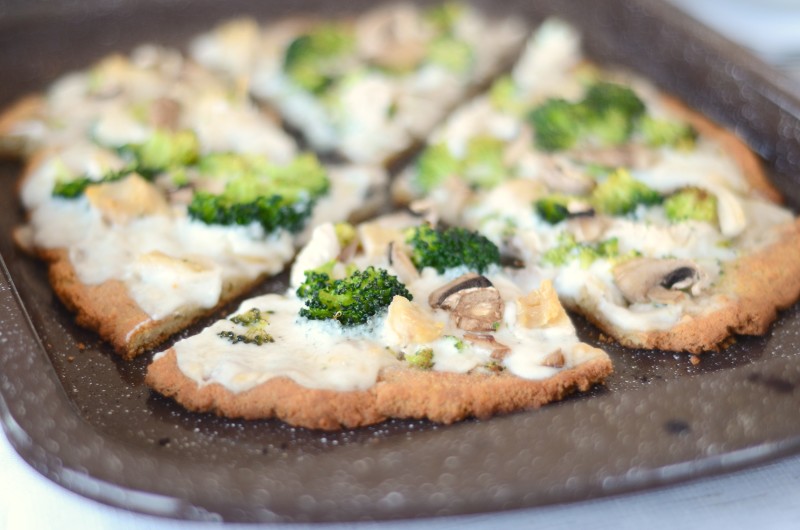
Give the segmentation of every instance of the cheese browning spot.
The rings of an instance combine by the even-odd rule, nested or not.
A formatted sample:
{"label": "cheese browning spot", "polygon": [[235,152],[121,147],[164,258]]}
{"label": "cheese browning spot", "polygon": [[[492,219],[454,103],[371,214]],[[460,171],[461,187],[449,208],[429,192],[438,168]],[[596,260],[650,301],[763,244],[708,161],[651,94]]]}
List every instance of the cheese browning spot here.
{"label": "cheese browning spot", "polygon": [[517,299],[517,317],[519,324],[526,328],[535,328],[542,327],[563,322],[568,317],[558,298],[557,294],[550,280],[544,280],[539,288],[532,291],[527,295]]}
{"label": "cheese browning spot", "polygon": [[399,296],[395,296],[388,310],[387,323],[403,343],[426,343],[434,341],[442,335],[444,324],[433,320],[421,309],[406,298]]}

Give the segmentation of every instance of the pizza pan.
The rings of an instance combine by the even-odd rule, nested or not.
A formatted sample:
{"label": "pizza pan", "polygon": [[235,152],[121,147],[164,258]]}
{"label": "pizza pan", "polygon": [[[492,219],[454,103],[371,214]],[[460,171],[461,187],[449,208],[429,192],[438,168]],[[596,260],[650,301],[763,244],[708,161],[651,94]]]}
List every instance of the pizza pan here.
{"label": "pizza pan", "polygon": [[[617,370],[605,386],[539,410],[443,427],[420,421],[392,421],[372,427],[329,434],[292,428],[275,421],[242,422],[185,412],[172,402],[151,393],[142,383],[149,354],[125,364],[92,334],[75,326],[48,286],[44,266],[14,248],[10,234],[23,218],[12,194],[20,166],[0,162],[3,193],[0,197],[0,420],[14,448],[43,475],[81,495],[133,511],[181,519],[244,521],[355,521],[475,513],[568,502],[644,489],[736,469],[800,451],[800,307],[787,308],[765,337],[739,339],[726,350],[705,354],[695,366],[686,355],[648,351],[625,351],[608,345]],[[739,133],[764,157],[778,186],[795,209],[800,205],[800,104],[786,79],[666,4],[656,0],[594,0],[566,2],[527,0],[492,4],[490,9],[514,12],[535,22],[554,12],[570,20],[585,32],[586,46],[595,59],[630,66]],[[292,12],[356,12],[372,2],[190,2],[176,0],[27,2],[13,0],[0,5],[0,105],[28,92],[42,89],[58,75],[146,40],[179,46],[217,20],[245,13],[265,19]],[[598,344],[597,331],[576,318],[583,339]],[[261,290],[280,290],[285,280],[279,277]]]}

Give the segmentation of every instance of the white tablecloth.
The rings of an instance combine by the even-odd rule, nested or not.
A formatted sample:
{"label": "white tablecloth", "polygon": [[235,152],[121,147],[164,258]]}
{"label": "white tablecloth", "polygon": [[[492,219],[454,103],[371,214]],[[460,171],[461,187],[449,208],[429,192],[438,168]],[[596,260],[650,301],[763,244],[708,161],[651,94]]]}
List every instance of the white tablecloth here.
{"label": "white tablecloth", "polygon": [[[800,528],[800,456],[781,460],[740,472],[638,494],[560,506],[466,517],[380,524],[380,528],[415,528],[454,529],[506,527],[621,529],[640,528],[673,530],[691,528]],[[4,436],[0,436],[0,530],[40,530],[147,529],[164,530],[205,527],[209,525],[159,519],[105,506],[67,491],[36,473],[16,454]],[[800,1],[690,0],[672,0],[694,15],[800,78]],[[325,526],[336,528],[371,528],[372,524]],[[230,525],[230,527],[253,528],[249,526]],[[296,530],[305,526],[289,526]]]}

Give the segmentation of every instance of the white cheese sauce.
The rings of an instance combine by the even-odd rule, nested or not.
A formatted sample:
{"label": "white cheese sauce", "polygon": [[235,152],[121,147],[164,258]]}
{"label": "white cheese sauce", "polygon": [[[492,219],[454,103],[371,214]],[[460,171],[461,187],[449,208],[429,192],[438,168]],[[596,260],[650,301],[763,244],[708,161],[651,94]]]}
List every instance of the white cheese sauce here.
{"label": "white cheese sauce", "polygon": [[[489,334],[510,350],[502,361],[492,359],[492,350],[484,345],[470,342],[451,320],[448,312],[428,306],[428,296],[436,289],[467,271],[457,269],[449,270],[442,275],[430,268],[424,269],[419,278],[406,284],[415,304],[429,322],[439,322],[443,329],[437,338],[425,343],[409,342],[398,336],[384,313],[375,317],[369,324],[347,328],[335,322],[310,321],[298,315],[302,304],[293,293],[304,269],[318,266],[335,258],[340,249],[332,225],[319,226],[313,233],[309,244],[301,252],[292,272],[293,286],[285,295],[267,295],[249,300],[242,304],[237,313],[256,307],[263,313],[270,312],[267,330],[275,341],[260,345],[233,343],[217,334],[221,331],[235,331],[237,326],[228,320],[220,321],[198,335],[178,342],[175,347],[179,369],[200,385],[217,383],[234,392],[242,392],[275,377],[287,377],[305,387],[338,390],[362,390],[374,386],[382,369],[404,365],[400,359],[424,349],[433,350],[433,371],[461,373],[484,369],[489,363],[498,362],[513,375],[530,380],[549,378],[563,368],[570,368],[606,354],[579,342],[573,326],[567,319],[546,327],[530,329],[517,325],[516,300],[525,294],[517,284],[538,287],[541,277],[528,269],[512,280],[495,267],[486,276],[497,288],[505,304],[503,318],[497,331]],[[373,265],[396,273],[385,258],[358,256],[354,262],[360,269]],[[566,361],[562,368],[543,366],[547,356],[559,350]]]}

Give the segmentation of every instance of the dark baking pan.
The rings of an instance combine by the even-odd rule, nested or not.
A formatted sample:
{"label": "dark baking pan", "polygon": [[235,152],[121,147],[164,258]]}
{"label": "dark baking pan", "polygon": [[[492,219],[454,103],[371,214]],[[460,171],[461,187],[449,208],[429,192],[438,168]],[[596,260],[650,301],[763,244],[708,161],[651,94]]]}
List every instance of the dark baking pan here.
{"label": "dark baking pan", "polygon": [[[78,328],[50,291],[43,266],[17,251],[9,234],[22,217],[12,192],[20,167],[8,162],[0,167],[5,192],[0,199],[2,274],[0,278],[0,417],[13,446],[36,470],[72,491],[114,506],[173,518],[243,521],[343,521],[475,513],[568,502],[647,488],[732,470],[800,450],[800,307],[789,308],[764,338],[742,338],[723,352],[705,354],[695,366],[686,355],[610,348],[617,369],[606,386],[540,410],[444,427],[417,421],[392,421],[378,426],[330,434],[291,428],[274,421],[243,422],[190,413],[148,391],[142,382],[148,354],[131,363],[120,362],[94,335]],[[800,202],[797,168],[800,163],[800,103],[783,85],[788,82],[746,53],[657,0],[538,2],[532,0],[491,4],[535,21],[553,12],[566,17],[585,30],[587,48],[597,60],[630,65],[742,135],[765,158],[777,185],[795,208]],[[113,9],[100,2],[46,3],[6,2],[0,9],[0,103],[4,104],[114,50],[126,51],[143,40],[179,45],[220,18],[248,12],[263,18],[285,15],[288,2],[204,2],[159,1],[113,2]],[[354,12],[372,4],[364,2],[292,2],[292,11]],[[597,332],[578,319],[584,340],[598,343]],[[280,279],[263,288],[280,289]]]}

